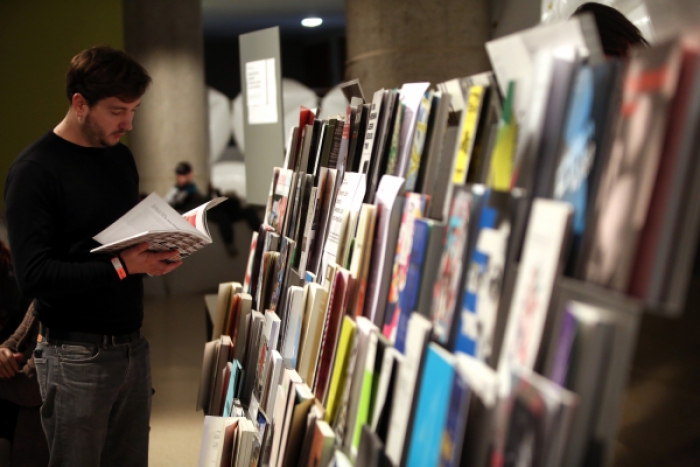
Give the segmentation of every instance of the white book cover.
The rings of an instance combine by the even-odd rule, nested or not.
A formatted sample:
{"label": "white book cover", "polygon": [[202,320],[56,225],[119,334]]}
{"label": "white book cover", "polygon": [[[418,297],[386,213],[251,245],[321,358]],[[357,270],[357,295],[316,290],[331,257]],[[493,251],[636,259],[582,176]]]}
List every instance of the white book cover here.
{"label": "white book cover", "polygon": [[428,319],[414,312],[411,316],[408,326],[407,339],[411,344],[407,346],[405,359],[400,367],[393,396],[391,416],[385,449],[387,456],[394,465],[401,465],[404,448],[404,443],[409,427],[408,426],[414,399],[417,395],[415,391],[418,381],[422,356],[433,326]]}
{"label": "white book cover", "polygon": [[[227,428],[237,423],[241,418],[235,417],[205,416],[203,430],[198,467],[219,467],[221,463],[222,458],[226,441]],[[233,435],[233,433],[230,429],[228,434]]]}
{"label": "white book cover", "polygon": [[555,281],[561,267],[561,259],[570,228],[570,219],[573,211],[570,204],[562,202],[538,198],[534,200],[523,247],[522,257],[514,290],[498,367],[504,394],[509,393],[512,369],[521,367],[532,370],[538,353]]}
{"label": "white book cover", "polygon": [[180,258],[184,258],[207,245],[212,243],[206,219],[206,211],[228,198],[224,197],[216,198],[186,213],[181,215],[176,211],[156,193],[152,193],[133,208],[104,230],[92,238],[103,245],[94,249],[90,252],[118,252],[141,243],[148,242],[150,251],[162,251],[177,250]]}
{"label": "white book cover", "polygon": [[283,359],[280,353],[276,350],[272,350],[270,358],[270,366],[271,366],[267,382],[266,383],[267,393],[263,399],[264,403],[263,406],[266,414],[273,415],[277,395],[277,391],[280,384],[284,367]]}
{"label": "white book cover", "polygon": [[372,250],[370,272],[367,282],[367,292],[365,306],[363,315],[378,323],[377,314],[381,315],[383,325],[383,313],[388,292],[391,269],[393,262],[398,231],[392,232],[392,220],[398,215],[400,220],[402,204],[397,202],[403,193],[405,181],[403,178],[390,175],[384,175],[381,180],[376,194],[377,216],[375,234]]}
{"label": "white book cover", "polygon": [[[273,437],[270,460],[270,467],[277,467],[280,454],[286,440],[286,432],[291,422],[291,413],[288,409],[290,398],[293,406],[295,390],[294,388],[296,384],[301,384],[302,380],[298,373],[292,369],[285,369],[283,373],[282,381],[277,390],[277,399],[275,403],[274,413],[272,421],[273,425]],[[286,420],[288,416],[290,420]]]}
{"label": "white book cover", "polygon": [[359,212],[363,200],[366,187],[364,174],[349,172],[344,174],[342,182],[338,191],[332,214],[324,248],[323,256],[321,266],[321,271],[325,271],[327,265],[333,262],[340,264],[343,262],[337,256],[342,255],[343,221],[345,216],[352,212]]}
{"label": "white book cover", "polygon": [[296,368],[304,310],[304,305],[303,298],[304,292],[303,287],[293,286],[289,288],[288,307],[286,321],[286,333],[283,348],[281,353],[287,368]]}

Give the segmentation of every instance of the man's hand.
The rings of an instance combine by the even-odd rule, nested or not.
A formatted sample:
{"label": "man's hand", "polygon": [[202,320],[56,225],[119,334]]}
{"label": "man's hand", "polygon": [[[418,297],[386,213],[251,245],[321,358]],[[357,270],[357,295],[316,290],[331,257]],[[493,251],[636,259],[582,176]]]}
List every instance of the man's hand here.
{"label": "man's hand", "polygon": [[134,274],[145,273],[154,276],[160,276],[168,273],[180,266],[182,261],[167,263],[164,261],[174,257],[179,253],[174,251],[156,252],[148,252],[148,243],[142,243],[125,250],[120,253],[120,257],[125,264],[129,274]]}
{"label": "man's hand", "polygon": [[10,378],[14,376],[19,370],[19,364],[18,362],[22,361],[23,357],[22,353],[13,353],[10,349],[4,348],[0,348],[0,378]]}

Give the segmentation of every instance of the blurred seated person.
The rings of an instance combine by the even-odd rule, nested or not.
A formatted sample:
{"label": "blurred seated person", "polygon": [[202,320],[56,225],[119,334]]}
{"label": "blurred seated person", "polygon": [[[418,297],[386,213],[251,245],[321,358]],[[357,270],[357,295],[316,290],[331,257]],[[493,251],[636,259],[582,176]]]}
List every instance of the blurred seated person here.
{"label": "blurred seated person", "polygon": [[[207,211],[207,219],[217,224],[227,251],[230,256],[235,256],[239,253],[235,243],[233,223],[244,220],[254,232],[258,231],[261,222],[255,209],[249,206],[243,206],[236,193],[226,193],[228,199]],[[179,212],[186,212],[221,194],[210,186],[207,196],[201,195],[193,181],[193,168],[188,162],[180,162],[176,168],[176,184],[166,196],[166,201]]]}
{"label": "blurred seated person", "polygon": [[183,213],[195,208],[205,202],[205,198],[198,190],[193,180],[193,171],[191,165],[187,162],[180,162],[175,169],[176,179],[176,183],[166,196],[165,199],[176,211]]}

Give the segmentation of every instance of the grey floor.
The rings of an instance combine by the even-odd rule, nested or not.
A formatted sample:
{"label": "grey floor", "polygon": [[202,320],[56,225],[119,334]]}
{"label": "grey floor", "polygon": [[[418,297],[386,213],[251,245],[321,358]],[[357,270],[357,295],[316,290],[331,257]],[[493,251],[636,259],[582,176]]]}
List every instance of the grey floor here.
{"label": "grey floor", "polygon": [[149,460],[152,467],[197,466],[203,423],[203,415],[195,409],[205,336],[204,303],[202,294],[190,294],[181,296],[147,298],[145,304],[145,320],[142,333],[150,340],[153,385],[156,392],[153,398]]}

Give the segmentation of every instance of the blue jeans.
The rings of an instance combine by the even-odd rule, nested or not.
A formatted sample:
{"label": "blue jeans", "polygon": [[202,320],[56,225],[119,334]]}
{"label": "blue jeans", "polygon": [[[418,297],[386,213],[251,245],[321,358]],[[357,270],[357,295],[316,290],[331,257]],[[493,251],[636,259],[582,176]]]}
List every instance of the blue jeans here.
{"label": "blue jeans", "polygon": [[62,344],[38,343],[35,353],[35,360],[40,391],[43,401],[41,413],[43,427],[47,437],[50,453],[50,467],[67,466],[73,467],[148,466],[148,443],[152,393],[149,346],[147,340],[142,337],[130,343],[117,345]]}

